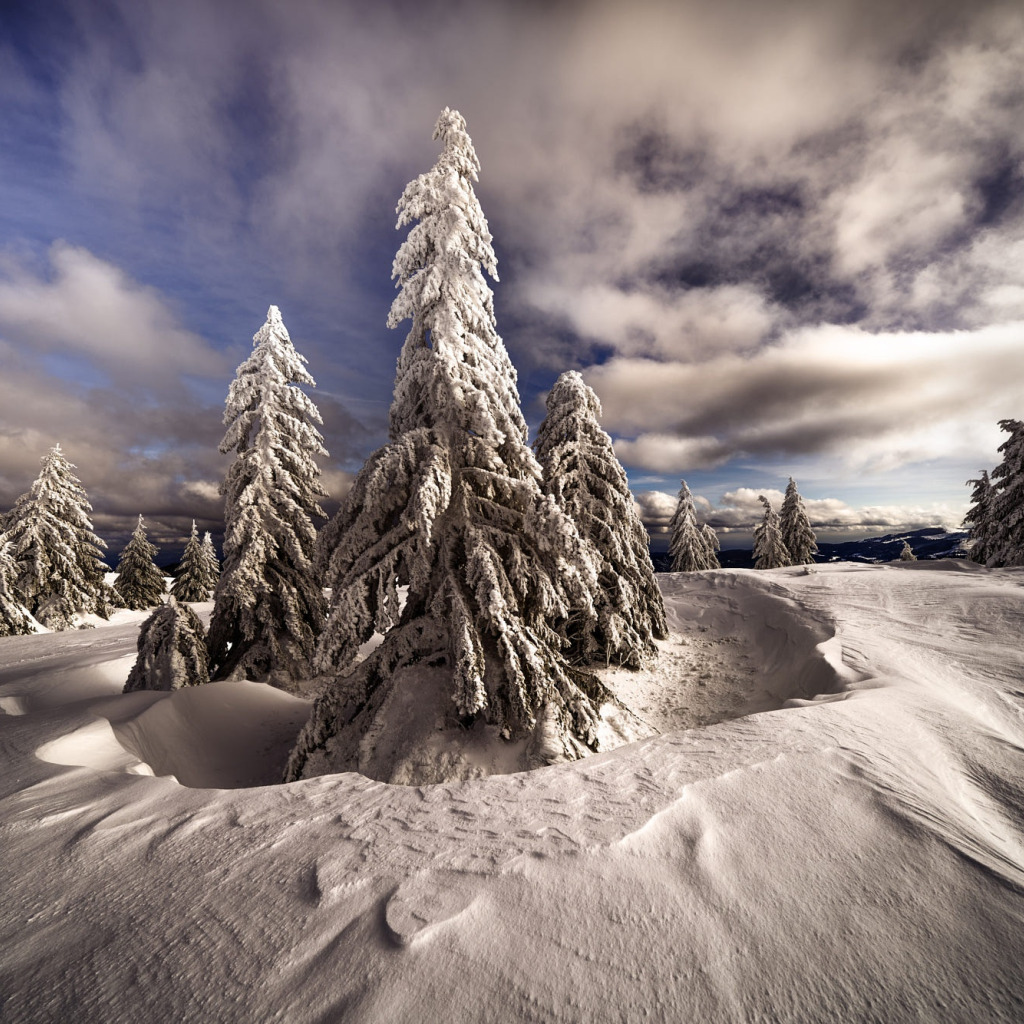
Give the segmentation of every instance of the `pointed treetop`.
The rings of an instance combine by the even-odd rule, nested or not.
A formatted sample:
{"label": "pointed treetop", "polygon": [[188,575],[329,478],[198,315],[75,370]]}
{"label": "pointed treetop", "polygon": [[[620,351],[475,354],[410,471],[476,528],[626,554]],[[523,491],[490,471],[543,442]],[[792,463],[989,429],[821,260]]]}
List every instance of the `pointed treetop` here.
{"label": "pointed treetop", "polygon": [[442,141],[444,145],[444,152],[438,162],[439,166],[450,165],[461,175],[474,181],[478,180],[480,165],[468,133],[466,120],[459,111],[445,107],[438,119],[434,128],[433,139]]}

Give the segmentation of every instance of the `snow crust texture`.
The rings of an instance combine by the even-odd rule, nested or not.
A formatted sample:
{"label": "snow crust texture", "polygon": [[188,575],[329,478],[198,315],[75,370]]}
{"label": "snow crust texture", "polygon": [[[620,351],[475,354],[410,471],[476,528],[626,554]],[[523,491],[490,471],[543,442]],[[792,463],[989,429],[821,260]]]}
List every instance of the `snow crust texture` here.
{"label": "snow crust texture", "polygon": [[[751,656],[735,684],[755,703],[762,686],[787,708],[658,736],[580,761],[526,773],[422,787],[389,786],[351,773],[253,789],[189,788],[166,776],[157,741],[183,765],[205,750],[191,785],[217,784],[217,744],[234,743],[233,762],[257,764],[272,723],[309,705],[261,683],[225,682],[175,692],[120,695],[142,614],[119,611],[108,628],[0,640],[0,887],[0,1018],[16,1022],[141,1020],[444,1021],[1019,1021],[1024,1000],[1024,789],[1024,657],[1019,642],[1024,573],[951,561],[880,566],[837,565],[661,576],[669,629],[712,658],[736,647]],[[110,741],[134,731],[136,755]]]}

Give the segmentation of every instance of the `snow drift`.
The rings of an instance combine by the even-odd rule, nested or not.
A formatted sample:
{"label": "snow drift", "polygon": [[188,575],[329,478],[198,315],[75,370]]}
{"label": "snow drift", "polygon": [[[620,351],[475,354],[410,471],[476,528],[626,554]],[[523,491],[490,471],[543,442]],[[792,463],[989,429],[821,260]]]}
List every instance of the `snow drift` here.
{"label": "snow drift", "polygon": [[[779,709],[661,735],[577,762],[531,772],[423,787],[390,786],[348,773],[268,788],[200,789],[141,774],[143,734],[177,748],[206,747],[237,718],[229,705],[201,742],[178,698],[207,690],[116,696],[129,667],[136,625],[0,640],[0,831],[5,855],[0,864],[0,1016],[14,1021],[148,1019],[420,1021],[531,1020],[1019,1020],[1023,1003],[1024,903],[1024,659],[1019,644],[1024,572],[968,570],[951,562],[904,566],[824,566],[763,572],[727,571],[661,578],[676,647],[640,699],[669,722],[682,705],[662,703],[655,682],[691,698],[726,678],[739,688],[731,708],[688,709],[695,717],[789,704]],[[137,754],[101,764],[96,752],[131,719]],[[255,720],[280,723],[302,703],[282,694],[273,706],[242,700]],[[68,767],[41,760],[74,735],[92,767]]]}

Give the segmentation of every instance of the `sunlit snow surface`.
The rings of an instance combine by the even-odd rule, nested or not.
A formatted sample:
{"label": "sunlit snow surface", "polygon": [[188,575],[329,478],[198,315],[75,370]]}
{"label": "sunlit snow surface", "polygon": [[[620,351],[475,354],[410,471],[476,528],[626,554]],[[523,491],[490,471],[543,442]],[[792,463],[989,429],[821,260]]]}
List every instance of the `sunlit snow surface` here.
{"label": "sunlit snow surface", "polygon": [[226,789],[275,769],[308,704],[258,684],[224,684],[172,695],[118,694],[130,667],[140,615],[92,631],[0,639],[0,1018],[4,1021],[837,1021],[1024,1020],[1024,675],[1024,571],[989,571],[943,562],[661,576],[673,634],[659,673],[634,678],[627,701],[661,729],[788,703],[782,709],[658,736],[576,763],[529,773],[414,789],[343,774],[285,786]]}

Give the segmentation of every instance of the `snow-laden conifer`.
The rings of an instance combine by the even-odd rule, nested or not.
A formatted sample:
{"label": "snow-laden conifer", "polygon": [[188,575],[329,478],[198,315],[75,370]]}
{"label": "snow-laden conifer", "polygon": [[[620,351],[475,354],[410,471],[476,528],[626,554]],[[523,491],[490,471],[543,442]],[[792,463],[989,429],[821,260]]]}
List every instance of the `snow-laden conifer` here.
{"label": "snow-laden conifer", "polygon": [[0,533],[0,637],[28,634],[32,632],[32,626],[27,610],[21,602],[14,589],[14,581],[17,574],[17,567],[11,554],[12,546],[8,540],[6,534]]}
{"label": "snow-laden conifer", "polygon": [[573,611],[565,628],[571,644],[570,653],[578,663],[602,661],[639,668],[646,656],[657,653],[652,639],[668,636],[662,596],[655,580],[647,533],[639,517],[625,473],[615,455],[609,435],[599,426],[600,400],[578,372],[568,371],[560,376],[547,398],[547,413],[533,446],[542,468],[544,492],[551,495],[576,526],[599,577],[593,601],[597,614],[596,622],[588,606],[581,615]]}
{"label": "snow-laden conifer", "polygon": [[[321,672],[344,670],[374,630],[387,634],[382,645],[343,682],[324,691],[292,755],[287,777],[357,766],[359,741],[392,693],[398,671],[412,664],[434,666],[448,678],[447,714],[486,720],[512,739],[531,735],[538,762],[576,756],[597,744],[598,706],[607,695],[597,679],[569,666],[556,628],[573,614],[597,619],[590,599],[597,577],[571,521],[540,488],[540,469],[527,442],[514,369],[496,329],[492,295],[483,272],[497,278],[488,225],[472,187],[480,167],[461,114],[446,108],[434,130],[444,149],[434,168],[408,184],[398,204],[398,227],[415,223],[393,262],[399,291],[387,322],[393,327],[410,318],[413,323],[399,358],[390,421],[390,443],[373,454],[357,477],[329,531],[338,541],[330,557],[326,582],[333,590],[331,614],[317,651]],[[400,613],[397,584],[408,584],[408,599]],[[358,695],[346,710],[342,691]]]}
{"label": "snow-laden conifer", "polygon": [[789,552],[783,540],[779,516],[765,496],[760,495],[759,499],[764,507],[764,515],[761,523],[755,527],[753,554],[755,569],[772,569],[791,565]]}
{"label": "snow-laden conifer", "polygon": [[210,566],[199,539],[196,523],[193,519],[191,530],[171,591],[172,595],[179,601],[190,602],[204,602],[210,599],[212,592],[210,576]]}
{"label": "snow-laden conifer", "polygon": [[204,579],[212,596],[220,576],[221,568],[220,562],[215,549],[210,532],[205,531],[201,548],[205,565],[205,572]]}
{"label": "snow-laden conifer", "polygon": [[969,530],[968,543],[968,555],[971,560],[982,565],[988,565],[994,557],[994,551],[998,535],[998,525],[994,519],[994,510],[995,490],[986,470],[982,470],[980,476],[966,482],[974,485],[971,500],[971,506],[964,518],[963,526]]}
{"label": "snow-laden conifer", "polygon": [[689,572],[720,568],[716,553],[718,549],[717,536],[709,525],[702,526],[698,523],[694,502],[686,481],[682,480],[676,508],[669,525],[670,538],[669,551],[672,572]]}
{"label": "snow-laden conifer", "polygon": [[905,540],[899,555],[899,561],[913,561],[917,560],[917,556],[914,553],[908,541]]}
{"label": "snow-laden conifer", "polygon": [[143,516],[140,514],[136,528],[128,543],[122,551],[117,566],[117,577],[114,586],[125,608],[136,610],[142,610],[162,603],[166,592],[166,583],[162,571],[156,566],[154,559],[158,550],[147,538]]}
{"label": "snow-laden conifer", "polygon": [[244,678],[281,684],[311,677],[314,646],[324,620],[324,598],[310,562],[317,534],[312,519],[325,515],[317,502],[323,494],[316,457],[327,454],[315,425],[322,421],[316,406],[298,385],[316,386],[303,357],[295,350],[277,306],[269,306],[266,322],[253,338],[253,352],[239,367],[227,395],[224,421],[228,428],[219,450],[237,453],[221,488],[225,498],[224,565],[217,585],[208,641],[213,679]]}
{"label": "snow-laden conifer", "polygon": [[41,471],[28,492],[20,497],[5,519],[6,531],[16,569],[13,586],[20,601],[41,624],[54,631],[73,627],[76,615],[105,611],[104,565],[100,560],[100,549],[106,545],[93,532],[89,514],[92,510],[84,489],[58,444],[43,457]]}
{"label": "snow-laden conifer", "polygon": [[704,523],[701,527],[701,534],[704,541],[706,557],[709,568],[714,569],[722,568],[717,556],[721,546],[717,533],[709,523]]}
{"label": "snow-laden conifer", "polygon": [[812,563],[817,552],[816,537],[812,528],[802,499],[798,492],[796,482],[790,476],[781,510],[780,523],[783,540],[790,557],[790,564],[796,565]]}
{"label": "snow-laden conifer", "polygon": [[1024,566],[1024,423],[1014,419],[1004,419],[999,422],[999,427],[1010,435],[997,450],[1003,454],[1002,462],[992,471],[991,479],[995,492],[992,503],[992,545],[990,558],[987,564],[994,566]]}
{"label": "snow-laden conifer", "polygon": [[125,693],[141,690],[173,690],[188,686],[200,685],[209,682],[207,662],[208,658],[203,627],[197,615],[187,604],[180,604],[172,595],[142,623],[137,643],[138,655],[124,688]]}

